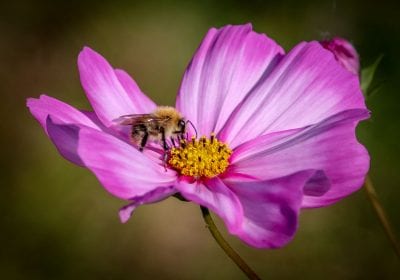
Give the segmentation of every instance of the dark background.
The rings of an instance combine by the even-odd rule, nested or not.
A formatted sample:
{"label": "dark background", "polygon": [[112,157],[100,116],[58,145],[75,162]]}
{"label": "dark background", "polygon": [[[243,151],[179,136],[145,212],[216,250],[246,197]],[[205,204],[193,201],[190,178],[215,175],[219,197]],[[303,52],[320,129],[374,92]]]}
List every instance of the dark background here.
{"label": "dark background", "polygon": [[[1,128],[0,249],[0,279],[182,279],[245,279],[242,274],[221,251],[205,228],[198,206],[170,198],[164,202],[139,208],[127,224],[119,223],[117,211],[124,203],[106,193],[90,172],[75,166],[61,158],[25,106],[25,99],[46,93],[80,108],[89,108],[78,78],[76,59],[81,47],[88,45],[102,54],[115,66],[127,70],[147,94],[160,104],[173,105],[183,71],[209,27],[252,22],[256,32],[266,33],[288,50],[301,40],[318,40],[337,35],[350,39],[359,51],[363,67],[371,63],[381,54],[385,55],[374,82],[381,89],[367,101],[373,117],[358,128],[358,135],[371,154],[371,176],[396,232],[400,233],[400,173],[399,168],[400,88],[399,84],[400,72],[400,8],[395,1],[217,1],[145,1],[138,3],[131,1],[14,1],[0,2],[0,56]],[[303,211],[298,232],[293,242],[280,250],[258,250],[247,246],[234,237],[227,238],[259,274],[267,279],[399,279],[400,265],[363,190],[328,208]]]}

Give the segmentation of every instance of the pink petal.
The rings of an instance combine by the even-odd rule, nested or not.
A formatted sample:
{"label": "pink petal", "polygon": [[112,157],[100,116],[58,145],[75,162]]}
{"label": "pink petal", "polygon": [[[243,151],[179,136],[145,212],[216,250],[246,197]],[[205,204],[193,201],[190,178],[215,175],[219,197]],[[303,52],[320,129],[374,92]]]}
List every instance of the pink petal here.
{"label": "pink petal", "polygon": [[271,142],[270,135],[260,137],[246,143],[234,151],[229,173],[234,174],[244,174],[262,180],[266,180],[283,177],[304,170],[320,170],[305,186],[305,197],[303,201],[303,207],[318,207],[332,203],[360,188],[364,181],[365,176],[369,168],[369,157],[366,150],[357,140],[355,136],[355,128],[359,120],[368,118],[369,114],[367,110],[358,109],[345,111],[316,124],[305,128],[295,133],[283,132],[285,137],[278,137],[273,134],[273,139],[279,139]]}
{"label": "pink petal", "polygon": [[79,126],[84,126],[91,127],[95,129],[100,129],[96,123],[88,117],[87,117],[85,113],[80,111],[69,105],[54,98],[45,95],[41,95],[39,99],[33,98],[27,98],[27,105],[29,109],[32,114],[37,120],[43,128],[48,135],[46,124],[46,121],[49,115],[56,117],[59,122],[65,124],[75,124]]}
{"label": "pink petal", "polygon": [[100,128],[100,130],[105,131],[107,130],[107,126],[106,128],[103,124],[98,118],[95,112],[93,111],[91,111],[81,110],[82,113],[94,123]]}
{"label": "pink petal", "polygon": [[78,153],[87,168],[93,172],[104,187],[112,194],[120,198],[127,199],[143,196],[157,188],[163,187],[168,188],[173,185],[176,179],[176,173],[171,170],[165,170],[161,160],[156,160],[148,157],[129,144],[110,135],[91,129],[81,129],[79,132]]}
{"label": "pink petal", "polygon": [[113,120],[123,115],[142,113],[144,109],[153,110],[153,106],[147,97],[143,95],[131,78],[127,78],[127,75],[119,70],[115,71],[107,61],[99,54],[87,47],[85,47],[78,56],[78,64],[80,75],[82,85],[93,108],[99,118],[105,126],[110,127]]}
{"label": "pink petal", "polygon": [[246,98],[237,108],[220,134],[220,138],[230,144],[232,149],[242,143],[261,135],[273,132],[298,128],[316,123],[328,117],[345,110],[359,108],[366,108],[357,77],[339,65],[335,60],[332,54],[316,42],[299,44],[278,63],[271,72]]}
{"label": "pink petal", "polygon": [[238,197],[243,208],[243,221],[240,227],[234,234],[253,247],[262,248],[274,248],[281,247],[290,241],[293,237],[298,225],[298,217],[303,195],[302,187],[312,173],[310,170],[274,180],[249,182],[226,182],[229,187]]}
{"label": "pink petal", "polygon": [[139,206],[144,204],[148,204],[158,202],[167,198],[177,192],[172,186],[168,187],[157,188],[145,194],[145,195],[132,198],[133,202],[121,208],[119,212],[119,216],[122,223],[126,223],[129,219],[131,216],[133,211]]}
{"label": "pink petal", "polygon": [[[80,166],[85,167],[85,165],[82,160],[78,153],[79,132],[81,128],[87,127],[81,124],[69,123],[67,117],[61,120],[57,118],[57,116],[48,115],[46,120],[45,129],[48,135],[59,152],[63,157],[71,162]],[[83,111],[82,113],[77,111],[99,125],[97,129],[102,131],[111,135],[116,133],[113,131],[108,129],[102,125],[93,112],[87,112]],[[150,153],[146,151],[147,155]]]}
{"label": "pink petal", "polygon": [[141,91],[137,84],[130,76],[130,75],[123,70],[119,69],[115,69],[115,73],[119,81],[125,90],[132,102],[133,108],[133,113],[138,114],[150,113],[156,109],[156,104],[148,97]]}
{"label": "pink petal", "polygon": [[225,123],[236,106],[257,83],[262,77],[267,75],[272,67],[283,53],[282,48],[263,34],[253,33],[251,24],[239,26],[226,26],[220,29],[210,29],[186,70],[177,99],[176,107],[195,124],[200,135],[208,135],[212,132],[218,132]]}
{"label": "pink petal", "polygon": [[56,118],[57,117],[48,116],[46,122],[46,130],[49,136],[53,143],[56,147],[60,154],[66,159],[77,165],[84,167],[85,165],[78,154],[77,150],[78,146],[79,138],[79,130],[83,127],[75,124],[68,124],[64,123]]}
{"label": "pink petal", "polygon": [[211,179],[204,183],[199,182],[189,183],[183,180],[176,185],[176,189],[180,192],[185,199],[192,201],[208,208],[217,214],[221,218],[223,219],[230,233],[234,234],[236,230],[242,223],[243,213],[242,207],[237,197],[218,177]]}
{"label": "pink petal", "polygon": [[[82,112],[67,104],[58,100],[42,94],[39,99],[31,98],[27,99],[27,105],[31,113],[38,121],[55,145],[62,156],[73,163],[78,165],[83,166],[83,163],[76,152],[79,128],[84,127],[90,127],[94,129],[101,130],[102,128],[96,124],[96,119],[88,116],[90,113],[86,112]],[[50,118],[56,122],[51,121]]]}

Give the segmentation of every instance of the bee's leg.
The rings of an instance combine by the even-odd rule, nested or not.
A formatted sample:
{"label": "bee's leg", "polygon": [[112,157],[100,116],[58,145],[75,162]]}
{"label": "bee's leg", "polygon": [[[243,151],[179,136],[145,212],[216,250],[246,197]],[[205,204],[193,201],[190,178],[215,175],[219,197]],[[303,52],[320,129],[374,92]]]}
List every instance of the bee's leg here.
{"label": "bee's leg", "polygon": [[166,168],[168,156],[167,152],[169,148],[166,141],[165,131],[163,127],[161,127],[160,130],[161,134],[161,138],[164,151],[163,160],[165,171],[167,171],[167,168]]}
{"label": "bee's leg", "polygon": [[170,139],[173,146],[176,148],[176,146],[175,141],[173,137],[170,138]]}
{"label": "bee's leg", "polygon": [[164,167],[166,173],[167,171],[167,164],[168,156],[167,152],[164,152],[163,159]]}
{"label": "bee's leg", "polygon": [[142,152],[146,144],[148,139],[148,135],[149,135],[147,131],[145,132],[144,133],[144,134],[140,144],[139,150]]}
{"label": "bee's leg", "polygon": [[161,127],[160,130],[161,134],[161,138],[164,151],[167,151],[169,148],[166,141],[165,131],[163,127]]}
{"label": "bee's leg", "polygon": [[141,151],[142,152],[147,142],[149,134],[147,130],[146,126],[142,125],[143,126],[140,126],[138,131],[142,132],[143,134],[140,144],[139,151]]}

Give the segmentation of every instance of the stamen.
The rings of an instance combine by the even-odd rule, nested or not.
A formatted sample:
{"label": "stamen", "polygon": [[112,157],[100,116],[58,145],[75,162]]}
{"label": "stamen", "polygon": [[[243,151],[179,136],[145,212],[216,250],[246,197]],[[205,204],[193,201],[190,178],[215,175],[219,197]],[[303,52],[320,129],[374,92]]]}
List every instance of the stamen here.
{"label": "stamen", "polygon": [[232,152],[230,148],[226,144],[219,141],[214,134],[211,134],[210,138],[202,137],[199,140],[193,137],[189,140],[181,139],[179,147],[172,148],[170,152],[170,158],[168,162],[171,167],[179,171],[182,175],[191,176],[197,178],[204,177],[211,178],[225,172],[229,164],[228,160]]}

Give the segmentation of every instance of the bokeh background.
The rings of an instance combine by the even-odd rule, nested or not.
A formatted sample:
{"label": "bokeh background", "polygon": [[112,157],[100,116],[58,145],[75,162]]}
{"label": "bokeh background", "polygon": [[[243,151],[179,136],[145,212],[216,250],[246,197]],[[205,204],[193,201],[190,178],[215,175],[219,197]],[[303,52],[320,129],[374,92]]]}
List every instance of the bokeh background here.
{"label": "bokeh background", "polygon": [[[116,211],[125,203],[109,195],[90,172],[70,164],[60,156],[26,108],[25,99],[46,93],[80,108],[90,108],[80,85],[76,64],[77,55],[84,45],[90,46],[105,56],[114,66],[128,71],[148,95],[160,104],[173,105],[183,71],[209,27],[252,22],[256,31],[268,34],[288,50],[301,40],[318,40],[337,35],[350,39],[360,53],[362,66],[370,65],[380,54],[384,55],[375,83],[381,89],[367,101],[373,117],[358,128],[359,139],[367,146],[372,157],[371,176],[396,232],[400,234],[400,162],[399,128],[400,80],[400,6],[394,1],[260,1],[139,1],[54,1],[48,0],[26,1],[1,1],[0,8],[0,117],[1,144],[0,171],[0,279],[245,279],[243,275],[220,250],[205,227],[198,206],[171,198],[160,203],[139,208],[127,224],[120,224]],[[400,263],[386,238],[364,191],[359,192],[328,208],[303,211],[298,232],[293,242],[280,250],[259,250],[248,247],[237,239],[227,235],[224,226],[220,227],[231,243],[257,272],[267,279],[400,279]]]}

